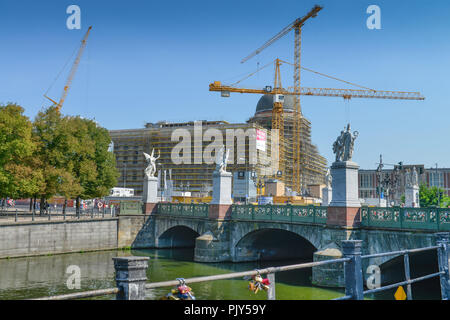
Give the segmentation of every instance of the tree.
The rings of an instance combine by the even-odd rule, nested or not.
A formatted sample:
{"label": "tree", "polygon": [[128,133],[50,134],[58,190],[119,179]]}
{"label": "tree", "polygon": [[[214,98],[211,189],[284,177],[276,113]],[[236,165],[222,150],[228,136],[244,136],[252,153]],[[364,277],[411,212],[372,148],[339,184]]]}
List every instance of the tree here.
{"label": "tree", "polygon": [[111,140],[109,133],[106,129],[101,127],[94,121],[78,117],[66,117],[64,120],[64,126],[72,140],[72,147],[69,159],[72,174],[79,183],[82,191],[77,194],[76,200],[77,212],[79,209],[80,199],[89,199],[101,197],[109,194],[109,190],[116,185],[119,174],[115,165],[115,159],[113,153],[109,151],[109,147]]}
{"label": "tree", "polygon": [[448,207],[450,204],[450,197],[447,196],[445,190],[441,188],[435,186],[431,187],[427,187],[425,184],[421,184],[419,189],[420,205],[422,207],[436,207],[440,204],[440,207]]}
{"label": "tree", "polygon": [[36,148],[36,144],[32,136],[32,124],[28,118],[22,114],[24,109],[17,104],[9,103],[5,105],[0,105],[0,197],[4,198],[9,197],[14,198],[27,197],[38,192],[42,185],[43,178],[41,172],[34,170],[32,155]]}
{"label": "tree", "polygon": [[38,113],[33,124],[33,134],[36,141],[37,147],[34,154],[35,168],[43,173],[43,184],[36,196],[39,196],[41,205],[40,212],[43,213],[45,206],[46,200],[57,194],[61,194],[68,198],[72,197],[81,192],[81,187],[78,180],[72,174],[71,166],[73,165],[70,156],[74,152],[72,143],[73,139],[70,134],[66,129],[64,119],[54,105]]}

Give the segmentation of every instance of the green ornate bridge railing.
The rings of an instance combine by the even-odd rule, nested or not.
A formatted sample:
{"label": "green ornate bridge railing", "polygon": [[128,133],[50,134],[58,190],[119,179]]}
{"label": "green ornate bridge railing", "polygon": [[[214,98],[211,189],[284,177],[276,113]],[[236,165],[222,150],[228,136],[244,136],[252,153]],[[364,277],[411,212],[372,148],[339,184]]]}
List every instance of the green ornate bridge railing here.
{"label": "green ornate bridge railing", "polygon": [[249,220],[268,221],[291,222],[300,222],[316,224],[325,224],[327,219],[327,207],[315,206],[277,205],[232,205],[231,219],[240,220]]}
{"label": "green ornate bridge railing", "polygon": [[361,207],[362,226],[366,227],[391,228],[396,229],[415,229],[422,230],[445,231],[450,231],[450,208],[406,208],[394,207],[390,208],[368,207]]}
{"label": "green ornate bridge railing", "polygon": [[[393,207],[389,208],[371,207],[361,207],[361,213],[362,221],[360,226],[365,227],[395,229],[429,230],[436,231],[450,231],[450,208],[407,208]],[[287,205],[232,205],[231,219],[236,220],[266,221],[289,222],[295,222],[317,224],[326,224],[327,216],[327,207],[308,205],[310,206]],[[158,214],[165,215],[208,218],[209,204],[158,203]]]}
{"label": "green ornate bridge railing", "polygon": [[[316,223],[325,224],[327,216],[327,207],[311,206],[274,205],[232,205],[231,219],[240,220],[276,221],[283,222],[295,222]],[[158,214],[165,215],[181,216],[200,217],[208,217],[209,204],[194,204],[172,203],[158,203]]]}
{"label": "green ornate bridge railing", "polygon": [[158,203],[158,207],[157,210],[158,214],[165,215],[187,216],[194,217],[208,217],[209,208],[209,204],[195,204],[173,203]]}

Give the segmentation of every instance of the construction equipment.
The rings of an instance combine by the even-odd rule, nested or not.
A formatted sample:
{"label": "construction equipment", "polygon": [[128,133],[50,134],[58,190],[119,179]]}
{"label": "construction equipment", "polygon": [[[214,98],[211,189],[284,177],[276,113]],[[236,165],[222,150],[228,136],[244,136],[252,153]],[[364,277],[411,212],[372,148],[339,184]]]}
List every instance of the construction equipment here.
{"label": "construction equipment", "polygon": [[[286,142],[284,138],[284,118],[283,103],[285,95],[301,96],[299,95],[312,96],[341,97],[347,100],[354,98],[367,98],[386,99],[409,100],[424,100],[425,98],[418,92],[393,91],[377,90],[363,87],[359,85],[308,69],[302,68],[348,84],[364,88],[361,89],[314,88],[307,87],[295,88],[283,88],[281,82],[281,77],[280,66],[284,63],[291,64],[287,62],[276,58],[274,62],[275,68],[274,87],[269,86],[259,89],[237,87],[234,85],[242,81],[241,80],[232,85],[224,85],[219,81],[215,81],[209,85],[209,91],[221,92],[222,97],[229,97],[231,92],[242,93],[265,94],[269,94],[274,96],[272,114],[272,129],[279,129],[279,170],[284,173],[286,168],[285,159],[285,152]],[[302,165],[304,170],[314,171],[319,174],[312,164],[309,164],[299,158],[297,153],[299,144],[294,145],[294,160],[292,166],[294,167]],[[295,183],[301,179],[294,180],[293,181],[292,186],[296,187],[298,191],[303,186]],[[294,109],[294,121],[302,121],[301,117],[295,117],[299,115]],[[301,141],[299,136],[294,131],[293,142],[297,139]],[[291,178],[284,175],[282,180],[288,180]],[[292,178],[294,179],[297,173],[295,170]],[[301,123],[297,125],[301,127]]]}
{"label": "construction equipment", "polygon": [[45,94],[43,95],[49,100],[56,105],[56,109],[59,111],[61,108],[66,98],[75,74],[77,70],[81,57],[86,46],[87,39],[92,28],[92,26],[91,25],[88,29],[81,42],[81,45],[79,49],[75,60],[73,64],[63,90],[62,96],[58,102],[50,98]]}
{"label": "construction equipment", "polygon": [[[300,101],[300,95],[317,96],[342,97],[347,100],[353,98],[369,98],[392,99],[415,100],[423,100],[424,98],[417,92],[380,91],[358,86],[364,89],[356,89],[310,88],[300,86],[300,74],[301,69],[311,70],[301,67],[300,61],[301,55],[301,33],[303,25],[308,19],[316,17],[323,7],[317,5],[312,8],[308,14],[301,18],[299,18],[284,28],[277,34],[267,41],[260,47],[242,60],[241,64],[247,61],[293,30],[295,31],[294,48],[294,85],[293,90],[285,90],[280,87],[271,94],[290,94],[294,95],[294,126],[292,146],[293,158],[293,173],[292,180],[295,187],[295,191],[300,192],[302,187],[306,187],[302,172],[306,170],[313,171],[313,165],[309,163],[305,155],[309,152],[306,145],[302,145],[303,134],[302,133],[303,122]],[[230,92],[253,93],[268,94],[267,90],[260,90],[237,88],[230,86],[223,86],[219,82],[215,82],[209,86],[209,91],[222,91],[222,96],[229,96]],[[276,120],[272,122],[272,129],[280,129],[280,142],[284,141],[282,116],[283,112],[283,107],[274,103],[273,110],[273,116]],[[284,143],[280,143],[280,158],[285,146]],[[316,72],[315,73],[337,80],[342,80]],[[342,81],[349,84],[354,85],[352,82]],[[278,63],[281,61],[277,59]]]}
{"label": "construction equipment", "polygon": [[[300,90],[300,69],[301,47],[301,28],[308,19],[316,17],[319,11],[321,11],[323,7],[317,5],[312,8],[308,14],[301,18],[299,18],[290,24],[252,53],[240,62],[243,63],[259,53],[263,50],[294,29],[295,33],[294,58],[294,91],[299,94]],[[301,180],[301,165],[305,162],[302,158],[301,149],[302,148],[301,143],[302,134],[301,130],[302,126],[302,116],[299,95],[294,95],[294,121],[293,142],[294,164],[293,168],[294,172],[293,177],[293,185],[297,187],[296,191],[300,192],[301,185],[305,184]],[[279,147],[284,147],[281,143]]]}

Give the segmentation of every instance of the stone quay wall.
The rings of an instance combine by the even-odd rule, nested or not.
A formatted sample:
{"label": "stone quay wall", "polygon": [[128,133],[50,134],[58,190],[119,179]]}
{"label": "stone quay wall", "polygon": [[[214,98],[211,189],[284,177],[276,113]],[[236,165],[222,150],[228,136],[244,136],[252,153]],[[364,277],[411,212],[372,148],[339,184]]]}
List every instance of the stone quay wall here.
{"label": "stone quay wall", "polygon": [[30,256],[51,254],[116,249],[118,246],[118,225],[117,218],[105,218],[103,219],[97,219],[56,221],[20,222],[5,224],[0,224],[0,258]]}

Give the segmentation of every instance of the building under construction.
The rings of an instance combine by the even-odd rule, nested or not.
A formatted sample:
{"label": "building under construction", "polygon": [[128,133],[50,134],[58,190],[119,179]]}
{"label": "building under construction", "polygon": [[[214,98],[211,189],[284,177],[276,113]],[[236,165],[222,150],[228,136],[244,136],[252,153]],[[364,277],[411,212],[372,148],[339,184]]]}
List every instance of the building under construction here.
{"label": "building under construction", "polygon": [[[155,148],[155,156],[160,153],[161,157],[157,161],[157,171],[170,173],[175,191],[190,191],[204,196],[211,192],[212,184],[212,174],[216,165],[195,160],[196,155],[193,142],[189,146],[191,150],[190,155],[192,160],[190,164],[183,163],[175,164],[172,159],[172,151],[179,143],[179,139],[171,139],[175,129],[185,129],[194,137],[194,129],[196,124],[201,126],[202,134],[209,129],[216,129],[223,134],[223,145],[230,145],[230,138],[226,133],[228,129],[237,130],[241,129],[245,132],[249,129],[265,131],[267,139],[263,148],[258,147],[255,136],[250,134],[245,137],[245,159],[237,159],[232,157],[238,154],[237,143],[233,143],[233,151],[226,170],[230,172],[243,171],[253,173],[255,185],[261,185],[266,179],[275,178],[282,180],[289,189],[306,191],[309,184],[318,184],[323,183],[327,164],[325,158],[319,155],[317,147],[311,144],[311,131],[310,122],[303,117],[302,140],[302,186],[297,189],[293,182],[293,173],[294,161],[292,149],[293,133],[293,122],[292,111],[294,107],[292,97],[287,96],[284,105],[285,121],[284,154],[285,171],[278,175],[273,163],[268,164],[260,160],[272,157],[271,121],[273,101],[271,95],[263,95],[258,102],[255,114],[245,123],[230,124],[224,121],[204,121],[176,123],[161,122],[155,123],[147,123],[144,129],[111,130],[110,134],[114,145],[117,167],[121,174],[117,187],[134,188],[136,196],[142,194],[144,171],[146,164],[143,152],[150,153]],[[209,145],[212,141],[202,141],[202,151]]]}
{"label": "building under construction", "polygon": [[[320,155],[316,146],[311,143],[311,122],[303,117],[301,118],[300,153],[300,186],[294,185],[295,181],[294,176],[295,160],[294,151],[294,96],[290,95],[285,95],[283,106],[284,132],[284,173],[279,177],[285,184],[289,188],[295,191],[300,189],[303,194],[308,192],[308,185],[324,183],[324,178],[326,173],[327,163],[326,159]],[[267,129],[272,129],[273,99],[273,95],[263,95],[260,99],[257,105],[255,115],[248,120],[249,123],[256,123]]]}

